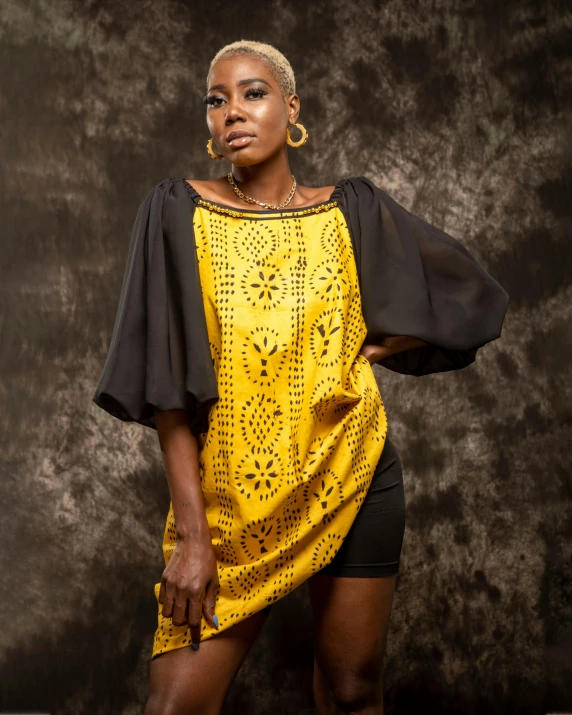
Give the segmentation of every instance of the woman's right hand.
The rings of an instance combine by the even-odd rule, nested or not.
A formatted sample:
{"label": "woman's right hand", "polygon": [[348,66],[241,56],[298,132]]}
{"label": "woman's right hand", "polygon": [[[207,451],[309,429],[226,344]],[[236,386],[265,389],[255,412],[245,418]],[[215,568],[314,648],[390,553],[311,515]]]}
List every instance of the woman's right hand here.
{"label": "woman's right hand", "polygon": [[158,599],[163,608],[162,615],[171,618],[174,626],[190,625],[192,644],[198,648],[201,630],[201,618],[203,613],[207,622],[214,628],[218,628],[218,621],[214,621],[215,613],[216,597],[220,589],[217,565],[213,546],[208,532],[204,537],[196,537],[178,540],[173,553],[163,572]]}

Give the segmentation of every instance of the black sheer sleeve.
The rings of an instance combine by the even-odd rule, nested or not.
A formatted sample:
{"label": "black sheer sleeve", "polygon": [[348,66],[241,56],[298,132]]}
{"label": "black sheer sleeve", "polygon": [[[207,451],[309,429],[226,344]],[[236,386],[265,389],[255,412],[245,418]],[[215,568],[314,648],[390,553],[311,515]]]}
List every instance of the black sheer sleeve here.
{"label": "black sheer sleeve", "polygon": [[107,357],[93,400],[100,407],[123,421],[132,421],[156,429],[154,410],[186,409],[193,428],[201,433],[208,429],[208,410],[218,399],[217,383],[209,345],[192,223],[194,205],[180,179],[165,179],[154,187],[142,202],[133,227],[119,304]]}
{"label": "black sheer sleeve", "polygon": [[413,336],[429,344],[398,353],[378,361],[380,365],[399,373],[419,376],[463,368],[474,362],[478,348],[499,337],[509,301],[508,294],[487,272],[460,242],[443,231],[407,211],[366,177],[355,177],[341,181],[342,209],[348,218],[359,273],[363,312],[368,331],[366,343],[380,343],[385,337],[399,335]]}

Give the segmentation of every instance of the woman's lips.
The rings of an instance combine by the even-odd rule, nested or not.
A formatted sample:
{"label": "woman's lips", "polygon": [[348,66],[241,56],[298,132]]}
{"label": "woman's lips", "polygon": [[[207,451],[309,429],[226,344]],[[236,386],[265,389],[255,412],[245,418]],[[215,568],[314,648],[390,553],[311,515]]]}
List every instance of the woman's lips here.
{"label": "woman's lips", "polygon": [[238,148],[249,144],[254,137],[252,136],[243,136],[232,139],[228,143],[228,145],[233,148]]}

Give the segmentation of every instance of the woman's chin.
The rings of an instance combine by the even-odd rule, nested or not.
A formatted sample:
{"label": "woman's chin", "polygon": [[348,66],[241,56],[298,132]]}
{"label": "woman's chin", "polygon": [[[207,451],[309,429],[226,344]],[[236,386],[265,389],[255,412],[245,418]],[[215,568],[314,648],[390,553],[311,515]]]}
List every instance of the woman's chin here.
{"label": "woman's chin", "polygon": [[241,150],[232,152],[228,157],[228,159],[234,166],[247,166],[257,164],[264,160],[265,157],[260,157],[254,152],[248,150],[248,146]]}

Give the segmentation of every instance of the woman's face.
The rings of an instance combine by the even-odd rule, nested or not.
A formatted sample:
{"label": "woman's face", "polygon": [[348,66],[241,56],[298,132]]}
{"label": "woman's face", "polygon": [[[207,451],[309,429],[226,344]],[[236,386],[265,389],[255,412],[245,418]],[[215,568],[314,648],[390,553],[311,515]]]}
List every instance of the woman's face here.
{"label": "woman's face", "polygon": [[[205,100],[207,107],[207,124],[214,141],[213,149],[235,165],[244,166],[260,163],[284,149],[289,119],[295,124],[299,113],[299,97],[294,93],[286,100],[282,97],[278,84],[270,72],[265,61],[245,54],[218,60],[208,76],[208,90]],[[231,132],[242,133],[249,136],[232,139]]]}

